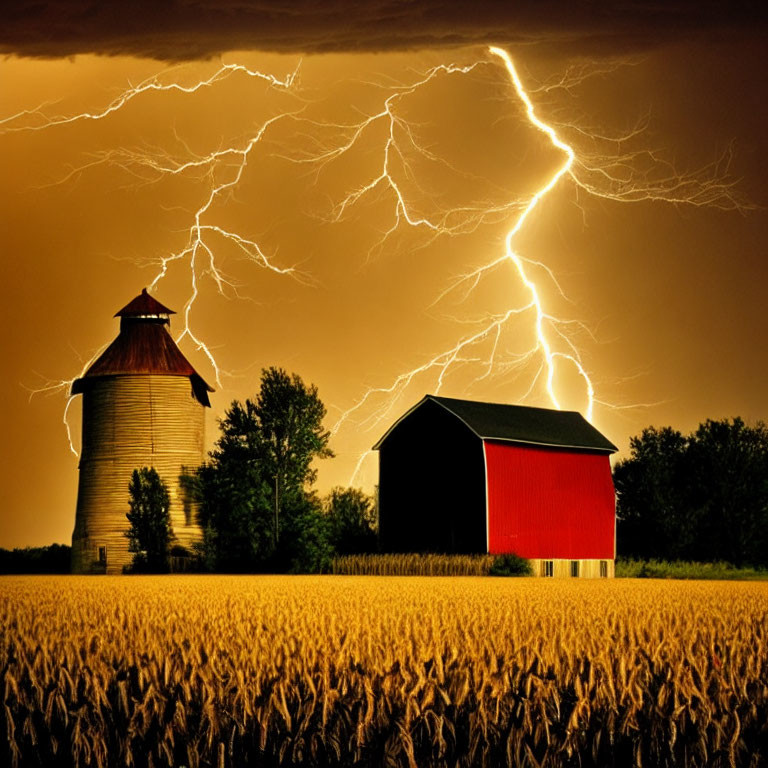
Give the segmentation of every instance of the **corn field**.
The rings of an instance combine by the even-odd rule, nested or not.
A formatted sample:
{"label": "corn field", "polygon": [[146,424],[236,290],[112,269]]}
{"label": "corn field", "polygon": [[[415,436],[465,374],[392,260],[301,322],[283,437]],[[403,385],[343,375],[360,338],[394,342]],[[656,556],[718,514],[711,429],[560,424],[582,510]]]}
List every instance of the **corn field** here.
{"label": "corn field", "polygon": [[768,766],[768,587],[757,583],[391,577],[139,576],[135,577],[7,577],[0,579],[1,765],[6,766],[405,766],[648,766]]}
{"label": "corn field", "polygon": [[405,554],[369,554],[337,556],[332,560],[331,572],[335,574],[352,575],[371,575],[388,576],[392,575],[427,576],[487,576],[496,557],[492,555],[456,555],[407,553]]}

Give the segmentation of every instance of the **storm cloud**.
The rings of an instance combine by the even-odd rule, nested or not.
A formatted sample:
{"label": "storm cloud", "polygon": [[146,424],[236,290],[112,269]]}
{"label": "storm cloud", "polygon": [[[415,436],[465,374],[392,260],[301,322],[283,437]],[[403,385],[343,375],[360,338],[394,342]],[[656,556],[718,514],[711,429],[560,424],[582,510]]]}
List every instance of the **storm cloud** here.
{"label": "storm cloud", "polygon": [[137,56],[165,60],[185,60],[211,57],[229,50],[292,52],[392,51],[495,43],[505,45],[545,43],[565,52],[590,54],[615,53],[646,49],[668,41],[723,37],[734,31],[766,26],[766,4],[755,0],[701,0],[600,2],[593,0],[495,0],[455,2],[396,0],[294,0],[290,2],[269,0],[128,0],[119,3],[102,0],[11,0],[0,5],[0,53],[32,57],[56,58],[88,53]]}

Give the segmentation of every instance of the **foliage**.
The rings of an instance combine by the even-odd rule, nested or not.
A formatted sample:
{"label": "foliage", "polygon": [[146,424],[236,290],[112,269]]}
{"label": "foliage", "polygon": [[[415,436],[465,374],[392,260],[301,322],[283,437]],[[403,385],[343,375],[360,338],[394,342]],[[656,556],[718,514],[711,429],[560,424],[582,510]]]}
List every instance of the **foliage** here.
{"label": "foliage", "polygon": [[450,554],[395,553],[391,554],[365,554],[338,556],[333,559],[332,573],[350,575],[401,576],[487,576],[495,559],[493,555],[460,555]]}
{"label": "foliage", "polygon": [[[221,434],[209,459],[194,475],[184,478],[184,483],[200,503],[200,521],[204,529],[204,557],[208,569],[240,572],[293,569],[321,570],[329,565],[328,546],[319,539],[328,532],[317,518],[316,505],[308,490],[317,476],[311,461],[333,455],[327,445],[331,434],[321,425],[326,412],[315,385],[307,386],[298,375],[273,367],[262,371],[260,389],[254,400],[234,401],[220,422]],[[309,526],[307,531],[298,530],[300,521]]]}
{"label": "foliage", "polygon": [[751,568],[737,568],[730,564],[722,562],[705,562],[652,560],[639,560],[624,558],[620,558],[616,561],[615,574],[616,578],[655,578],[678,579],[717,580],[768,580],[768,570],[759,570]]}
{"label": "foliage", "polygon": [[222,440],[229,437],[225,434],[210,457],[210,461],[199,468],[195,475],[181,478],[185,487],[199,502],[199,518],[203,528],[202,558],[207,570],[214,571],[243,572],[256,570],[275,554],[268,482],[264,480],[257,456],[246,443],[238,445],[236,441],[222,447]]}
{"label": "foliage", "polygon": [[494,576],[533,576],[533,570],[530,561],[515,554],[503,554],[495,557],[493,562],[489,570],[489,575]]}
{"label": "foliage", "polygon": [[768,427],[762,423],[750,428],[740,418],[729,422],[708,421],[698,427],[689,444],[690,500],[700,525],[700,548],[696,553],[697,558],[705,560],[724,560],[739,566],[745,564],[768,566]]}
{"label": "foliage", "polygon": [[708,420],[687,437],[668,427],[662,429],[648,428],[638,437],[631,438],[631,456],[614,467],[614,478],[618,499],[618,549],[620,555],[648,559],[724,561],[738,565],[768,566],[768,428],[760,421],[752,428],[739,418],[720,421]]}
{"label": "foliage", "polygon": [[10,550],[0,548],[0,574],[59,574],[70,573],[71,567],[71,547],[63,544],[53,544],[45,547],[35,547],[17,548]]}
{"label": "foliage", "polygon": [[0,765],[81,768],[100,766],[300,766],[307,768],[338,766],[536,766],[540,768],[765,766],[768,707],[765,585],[746,583],[526,579],[513,585],[496,579],[394,579],[263,576],[246,579],[193,575],[183,578],[142,577],[129,585],[108,580],[20,577],[6,581],[0,606],[0,684],[5,702],[0,709]]}
{"label": "foliage", "polygon": [[263,371],[260,390],[253,410],[258,423],[259,435],[263,448],[262,459],[267,476],[279,479],[279,487],[284,495],[295,493],[313,484],[316,478],[316,470],[312,469],[311,464],[314,458],[332,457],[333,453],[327,446],[331,434],[322,425],[326,410],[314,385],[307,387],[296,373],[289,377],[284,370],[272,367]]}
{"label": "foliage", "polygon": [[171,541],[173,537],[169,511],[170,507],[170,499],[167,487],[154,468],[144,467],[133,471],[129,485],[129,502],[130,510],[126,515],[131,527],[125,534],[129,540],[129,551],[135,553],[131,569],[135,572],[159,573],[168,571]]}
{"label": "foliage", "polygon": [[678,481],[686,454],[687,441],[681,433],[669,427],[658,430],[651,427],[644,430],[640,437],[633,437],[630,442],[631,457],[616,464],[613,474],[617,493],[618,541],[620,554],[646,556],[652,555],[663,558],[675,558],[684,556],[690,548],[690,541],[696,532],[684,512],[684,488]]}
{"label": "foliage", "polygon": [[331,544],[339,555],[371,553],[377,549],[377,517],[373,498],[358,489],[337,487],[332,489],[324,501],[323,510],[329,523]]}
{"label": "foliage", "polygon": [[294,505],[285,521],[276,565],[278,570],[294,574],[305,573],[326,573],[330,571],[334,552],[329,522],[323,513],[319,501],[313,496],[307,495],[301,507]]}

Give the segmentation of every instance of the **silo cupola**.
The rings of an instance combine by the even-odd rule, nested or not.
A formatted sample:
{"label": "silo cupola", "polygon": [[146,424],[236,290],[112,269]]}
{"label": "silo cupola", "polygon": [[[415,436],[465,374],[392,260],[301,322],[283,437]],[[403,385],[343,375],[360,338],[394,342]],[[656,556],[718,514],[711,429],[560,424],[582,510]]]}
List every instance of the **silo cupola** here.
{"label": "silo cupola", "polygon": [[162,304],[149,294],[147,288],[143,288],[141,293],[113,316],[121,318],[121,327],[125,322],[140,321],[159,322],[162,324],[170,324],[170,314],[177,314],[172,310]]}

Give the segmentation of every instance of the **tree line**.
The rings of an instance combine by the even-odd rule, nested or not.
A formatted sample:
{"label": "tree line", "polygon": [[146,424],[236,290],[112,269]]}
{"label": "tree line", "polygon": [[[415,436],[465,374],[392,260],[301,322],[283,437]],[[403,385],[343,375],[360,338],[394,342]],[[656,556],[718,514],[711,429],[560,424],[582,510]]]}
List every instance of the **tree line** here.
{"label": "tree line", "polygon": [[645,429],[641,435],[630,439],[630,457],[617,463],[613,472],[617,498],[617,539],[619,555],[642,559],[722,561],[739,566],[768,567],[768,428],[762,421],[750,427],[740,418],[720,420],[707,420],[687,436],[670,427]]}
{"label": "tree line", "polygon": [[0,574],[65,574],[70,573],[71,547],[63,544],[52,544],[47,546],[16,548],[11,550],[0,548]]}
{"label": "tree line", "polygon": [[[374,500],[356,488],[335,488],[322,500],[313,489],[317,474],[312,461],[334,456],[328,445],[330,434],[323,426],[326,410],[314,385],[306,385],[299,376],[274,367],[264,370],[256,398],[233,402],[219,423],[220,435],[206,462],[182,477],[182,486],[195,507],[203,533],[202,543],[194,555],[200,567],[215,572],[320,572],[328,570],[333,556],[376,551],[376,522]],[[166,486],[153,467],[134,470],[129,488],[128,537],[136,571],[168,571],[174,551],[169,511],[170,501]]]}

